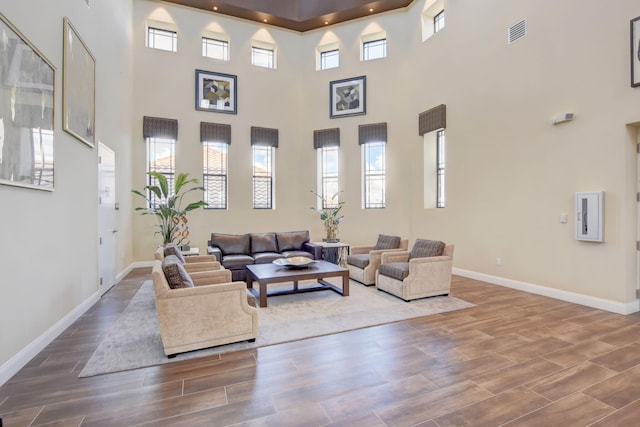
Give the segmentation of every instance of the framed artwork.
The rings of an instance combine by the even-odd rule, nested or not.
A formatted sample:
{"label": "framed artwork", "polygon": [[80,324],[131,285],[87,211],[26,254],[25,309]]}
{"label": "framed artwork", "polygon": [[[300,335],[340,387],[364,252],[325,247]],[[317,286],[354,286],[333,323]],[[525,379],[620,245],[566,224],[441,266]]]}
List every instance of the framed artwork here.
{"label": "framed artwork", "polygon": [[640,16],[630,21],[630,27],[631,41],[630,45],[631,51],[631,86],[634,87],[640,86]]}
{"label": "framed artwork", "polygon": [[63,55],[63,129],[76,138],[91,147],[95,147],[95,81],[96,65],[94,57],[67,17],[64,20]]}
{"label": "framed artwork", "polygon": [[201,70],[196,70],[195,75],[195,85],[196,89],[195,106],[196,110],[237,114],[237,77],[234,75],[212,72]]}
{"label": "framed artwork", "polygon": [[0,12],[0,184],[50,191],[54,191],[54,118],[55,66]]}
{"label": "framed artwork", "polygon": [[330,81],[330,118],[334,118],[366,114],[366,75],[352,78],[334,81]]}

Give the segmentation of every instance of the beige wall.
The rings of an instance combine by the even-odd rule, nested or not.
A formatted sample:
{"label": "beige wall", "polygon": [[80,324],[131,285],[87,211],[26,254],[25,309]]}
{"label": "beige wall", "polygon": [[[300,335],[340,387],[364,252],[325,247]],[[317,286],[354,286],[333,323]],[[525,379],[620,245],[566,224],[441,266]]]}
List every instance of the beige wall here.
{"label": "beige wall", "polygon": [[[612,5],[594,1],[535,2],[530,0],[445,1],[447,25],[444,30],[422,43],[421,14],[426,2],[419,0],[406,9],[302,34],[149,0],[92,1],[90,9],[80,0],[0,2],[1,10],[56,66],[56,192],[50,193],[0,186],[1,216],[6,244],[2,250],[3,297],[0,301],[0,364],[5,363],[93,296],[97,288],[97,150],[91,150],[61,130],[62,17],[68,15],[97,58],[97,137],[116,150],[119,210],[118,271],[123,272],[134,262],[150,260],[158,240],[152,233],[152,220],[133,213],[130,189],[144,186],[145,150],[141,129],[143,115],[178,118],[177,170],[201,179],[200,120],[232,124],[228,211],[199,211],[190,216],[192,245],[204,248],[209,233],[301,229],[310,229],[314,239],[322,238],[322,224],[308,208],[316,202],[308,190],[316,188],[316,157],[312,145],[312,130],[333,127],[341,128],[341,184],[347,204],[340,237],[353,244],[372,242],[380,232],[446,240],[456,245],[454,265],[457,271],[515,284],[527,284],[586,303],[609,302],[615,311],[636,308],[636,128],[626,125],[640,122],[640,89],[629,88],[629,20],[639,14],[634,0],[621,0]],[[417,131],[417,114],[441,103],[447,104],[447,208],[423,209],[423,142]],[[360,152],[357,143],[358,124],[388,122],[387,209],[360,210]],[[249,128],[254,125],[280,129],[280,145],[276,157],[276,211],[254,211],[251,207]],[[238,115],[196,111],[194,107],[194,69],[201,69],[238,75]],[[573,198],[576,191],[605,190],[605,243],[585,243],[574,240]],[[361,75],[367,75],[367,115],[330,120],[328,116],[328,82]],[[179,29],[179,52],[174,54],[144,48],[145,19],[172,19]],[[231,36],[231,61],[224,63],[200,57],[200,32],[210,26]],[[370,31],[387,31],[389,58],[365,63],[359,61],[359,36]],[[267,38],[278,46],[278,69],[267,70],[250,66],[250,39]],[[342,65],[336,70],[315,71],[315,46],[329,42],[339,42]],[[528,21],[529,36],[509,46],[506,41],[507,28],[525,17]],[[575,112],[575,121],[552,127],[547,120],[561,112]],[[568,213],[568,224],[560,224],[560,213]]]}
{"label": "beige wall", "polygon": [[[42,0],[0,0],[0,11],[56,66],[54,131],[55,155],[55,192],[46,192],[0,185],[0,221],[3,232],[0,267],[2,271],[0,306],[0,367],[13,368],[13,358],[29,353],[29,346],[46,345],[46,332],[67,319],[70,314],[95,297],[98,287],[97,152],[62,130],[63,16],[68,17],[96,58],[96,137],[116,151],[117,173],[117,193],[121,206],[117,220],[119,230],[116,270],[121,272],[132,262],[130,181],[131,169],[129,141],[131,132],[131,0],[92,1],[89,8],[83,0],[58,0],[54,2]],[[3,376],[0,368],[0,382]]]}

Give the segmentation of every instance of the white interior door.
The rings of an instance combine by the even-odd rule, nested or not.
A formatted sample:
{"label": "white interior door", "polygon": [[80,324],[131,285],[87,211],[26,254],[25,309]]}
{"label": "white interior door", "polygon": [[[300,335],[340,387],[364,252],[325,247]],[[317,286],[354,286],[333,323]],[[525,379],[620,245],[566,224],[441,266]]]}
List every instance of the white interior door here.
{"label": "white interior door", "polygon": [[99,160],[99,165],[98,169],[99,173],[98,181],[99,185],[99,209],[98,213],[99,221],[99,291],[101,296],[115,284],[116,271],[115,270],[117,229],[116,225],[115,168],[115,152],[99,141],[98,150]]}

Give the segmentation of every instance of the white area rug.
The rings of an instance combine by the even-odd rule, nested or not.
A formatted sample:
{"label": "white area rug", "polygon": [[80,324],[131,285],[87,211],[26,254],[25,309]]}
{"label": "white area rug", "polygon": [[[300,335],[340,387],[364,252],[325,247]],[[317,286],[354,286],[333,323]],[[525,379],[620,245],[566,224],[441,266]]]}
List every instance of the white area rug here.
{"label": "white area rug", "polygon": [[259,335],[254,343],[243,342],[180,354],[170,360],[164,354],[156,319],[155,300],[152,281],[148,280],[141,287],[128,306],[89,360],[79,376],[83,377],[128,370],[182,360],[265,346],[372,326],[466,308],[475,306],[456,297],[444,296],[415,300],[409,303],[371,287],[366,287],[351,280],[349,297],[344,297],[332,291],[314,292],[272,297],[268,299],[268,307],[259,308]]}

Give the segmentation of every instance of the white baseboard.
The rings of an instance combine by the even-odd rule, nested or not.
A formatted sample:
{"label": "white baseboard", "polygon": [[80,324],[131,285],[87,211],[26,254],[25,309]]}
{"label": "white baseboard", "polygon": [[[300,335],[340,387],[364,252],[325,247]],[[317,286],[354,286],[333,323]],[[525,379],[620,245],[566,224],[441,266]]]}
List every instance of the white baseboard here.
{"label": "white baseboard", "polygon": [[[4,384],[29,362],[33,358],[71,325],[75,321],[79,318],[100,299],[100,293],[96,292],[80,304],[41,335],[29,344],[6,362],[0,366],[0,386]],[[115,281],[117,285],[127,274],[135,268],[146,267],[152,267],[153,261],[147,261],[145,262],[134,262],[117,275]]]}
{"label": "white baseboard", "polygon": [[6,382],[21,369],[34,357],[40,352],[71,325],[75,321],[81,316],[99,300],[99,293],[97,291],[76,307],[69,313],[57,322],[50,328],[15,355],[6,362],[0,366],[0,386]]}
{"label": "white baseboard", "polygon": [[457,268],[453,268],[453,274],[478,280],[531,293],[545,296],[594,308],[609,311],[614,313],[626,315],[640,311],[640,301],[637,300],[629,303],[623,303],[556,289],[534,284],[491,275]]}

